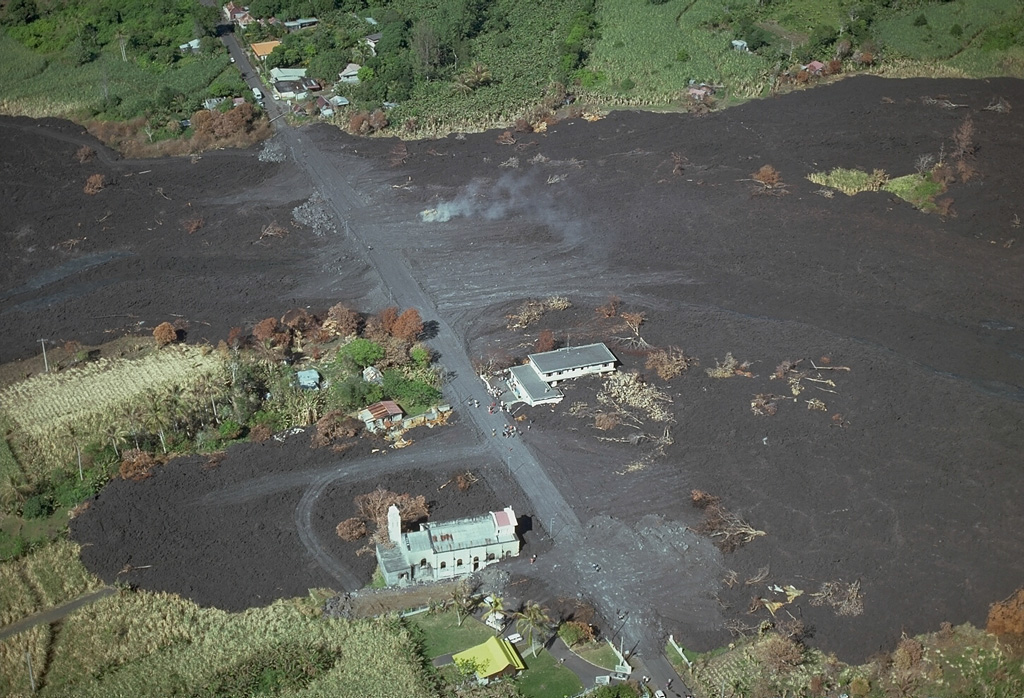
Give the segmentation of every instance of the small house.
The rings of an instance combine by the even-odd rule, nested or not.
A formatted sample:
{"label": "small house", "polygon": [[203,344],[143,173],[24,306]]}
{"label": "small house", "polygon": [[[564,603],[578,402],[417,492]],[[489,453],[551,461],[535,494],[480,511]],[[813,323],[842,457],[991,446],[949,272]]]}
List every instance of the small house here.
{"label": "small house", "polygon": [[352,63],[348,63],[346,67],[341,71],[339,73],[339,81],[344,83],[355,84],[359,83],[358,73],[361,67],[359,64]]}
{"label": "small house", "polygon": [[307,68],[283,68],[275,67],[270,70],[270,76],[272,81],[277,81],[288,80],[292,81],[299,80],[306,77],[307,73]]}
{"label": "small house", "polygon": [[266,59],[281,42],[277,40],[269,40],[271,41],[260,42],[252,44],[251,48],[256,58],[261,61],[265,61]]}
{"label": "small house", "polygon": [[304,29],[315,27],[318,23],[318,19],[314,17],[308,17],[284,22],[285,28],[290,32],[298,31]]}
{"label": "small house", "polygon": [[334,114],[334,110],[328,99],[321,95],[316,98],[316,107],[319,114],[325,118],[331,118]]}
{"label": "small house", "polygon": [[382,37],[382,32],[377,32],[367,36],[363,38],[364,43],[370,47],[372,55],[376,55],[376,46]]}
{"label": "small house", "polygon": [[384,431],[394,424],[400,421],[404,413],[395,401],[385,400],[373,404],[360,411],[356,417],[365,424],[367,430],[373,433]]}
{"label": "small house", "polygon": [[273,90],[276,98],[286,100],[301,99],[305,92],[302,85],[301,81],[295,80],[280,80],[273,83]]}
{"label": "small house", "polygon": [[452,658],[456,665],[473,667],[479,684],[485,684],[495,679],[512,676],[525,669],[525,665],[516,648],[507,638],[490,637],[484,643],[455,654]]}
{"label": "small house", "polygon": [[182,54],[195,54],[200,52],[200,39],[194,39],[186,43],[179,45],[179,49]]}
{"label": "small house", "polygon": [[333,107],[337,108],[349,105],[350,101],[346,98],[342,96],[333,96],[328,100]]}
{"label": "small house", "polygon": [[226,20],[230,23],[235,23],[244,28],[255,20],[246,8],[233,2],[229,2],[224,6],[223,10]]}
{"label": "small house", "polygon": [[825,64],[820,61],[814,60],[802,68],[807,71],[813,75],[820,75],[825,68]]}
{"label": "small house", "polygon": [[731,45],[733,50],[743,52],[749,52],[749,50],[747,42],[743,40],[732,40]]}
{"label": "small house", "polygon": [[217,97],[215,98],[208,98],[203,101],[203,105],[205,109],[209,111],[213,111],[217,109],[219,105],[226,101],[227,97]]}

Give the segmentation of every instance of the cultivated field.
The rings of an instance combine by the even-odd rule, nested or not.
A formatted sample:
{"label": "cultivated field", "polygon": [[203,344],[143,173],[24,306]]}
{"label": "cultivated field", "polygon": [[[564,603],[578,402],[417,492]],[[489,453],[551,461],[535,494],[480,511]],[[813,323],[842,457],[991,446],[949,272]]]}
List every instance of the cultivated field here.
{"label": "cultivated field", "polygon": [[127,440],[133,429],[138,433],[145,422],[159,421],[168,399],[181,405],[206,400],[223,391],[225,367],[223,357],[209,350],[186,346],[175,346],[156,351],[136,360],[100,359],[83,366],[54,373],[42,373],[12,385],[0,392],[3,414],[14,427],[12,439],[16,457],[28,482],[39,481],[53,470],[72,466],[78,448],[84,447],[83,439],[90,440],[101,434],[117,448]]}

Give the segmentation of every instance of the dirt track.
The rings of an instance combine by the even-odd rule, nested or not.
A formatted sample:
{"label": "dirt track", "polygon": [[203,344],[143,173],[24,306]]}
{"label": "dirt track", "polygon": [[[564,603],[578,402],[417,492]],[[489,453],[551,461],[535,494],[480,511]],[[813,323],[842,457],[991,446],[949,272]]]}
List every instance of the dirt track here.
{"label": "dirt track", "polygon": [[[473,359],[499,350],[522,355],[534,337],[506,332],[503,317],[520,299],[565,293],[576,307],[543,320],[564,342],[608,340],[624,331],[592,311],[612,293],[647,315],[643,336],[654,345],[678,345],[703,364],[671,383],[674,445],[643,469],[625,470],[644,450],[598,440],[590,421],[567,414],[573,402],[594,404],[595,384],[579,382],[554,414],[543,408],[512,455],[527,447],[569,505],[564,519],[580,521],[579,532],[516,571],[542,578],[552,597],[586,594],[610,620],[626,605],[625,633],[674,636],[702,650],[726,639],[725,622],[758,623],[768,612],[746,613],[752,596],[772,597],[768,585],[794,584],[808,595],[828,580],[861,581],[865,614],[850,619],[800,597],[789,609],[814,629],[813,642],[848,659],[861,659],[906,632],[934,629],[942,621],[982,623],[989,602],[1007,596],[1024,578],[1024,550],[1019,539],[1024,365],[1021,230],[1012,224],[1023,197],[1014,154],[1021,150],[1024,85],[1018,81],[939,82],[853,78],[833,86],[744,106],[705,118],[620,112],[596,123],[565,123],[502,147],[491,133],[409,145],[406,162],[392,167],[391,142],[354,140],[320,126],[294,134],[326,163],[352,186],[351,213],[333,236],[291,226],[288,239],[256,241],[263,224],[283,222],[312,192],[294,164],[259,163],[255,153],[213,152],[199,161],[73,162],[75,126],[47,121],[33,132],[0,122],[6,216],[1,314],[8,331],[2,358],[26,356],[40,336],[91,341],[140,323],[143,330],[180,313],[190,322],[190,337],[218,339],[232,326],[301,305],[321,308],[341,297],[373,309],[395,301],[420,304],[415,288],[383,289],[369,270],[372,260],[388,279],[406,270],[426,304]],[[243,448],[245,468],[225,468],[220,483],[186,474],[182,463],[145,482],[113,485],[75,525],[91,566],[107,579],[129,561],[163,558],[177,562],[137,582],[231,608],[354,579],[325,570],[295,521],[304,488],[336,466],[318,452],[288,444],[282,449]],[[936,153],[968,112],[975,119],[978,179],[951,187],[955,219],[922,214],[885,193],[822,198],[804,174],[840,166],[910,173],[919,154]],[[768,378],[780,360],[824,357],[849,368],[826,393],[813,389],[769,418],[750,414],[751,395],[786,391]],[[711,492],[768,535],[725,557],[687,529],[700,521],[687,498],[693,487]],[[412,447],[439,470],[452,448],[488,449],[486,412]],[[295,487],[242,504],[195,508],[201,498],[271,476],[297,479]],[[310,497],[307,519],[323,546],[342,517],[345,497]],[[479,458],[495,503],[525,498],[505,484],[508,467],[493,452]],[[701,371],[729,352],[753,362],[754,378],[710,379]],[[775,165],[788,185],[786,196],[765,196],[749,178],[762,163]],[[422,223],[417,213],[448,201],[464,213],[447,223]],[[105,171],[116,183],[92,198],[80,193],[86,176]],[[327,552],[366,579],[366,558],[333,546]],[[944,95],[971,108],[949,111],[923,104],[920,97]],[[148,491],[163,507],[144,516],[129,503]],[[1009,115],[980,110],[996,95],[1016,106]],[[643,367],[643,358],[613,343],[626,368]],[[527,541],[539,546],[549,523],[539,516]],[[204,227],[189,236],[181,222],[202,215]],[[767,565],[771,575],[760,585],[742,583]],[[811,395],[822,398],[829,413],[806,409]],[[674,153],[685,158],[682,175],[673,175]],[[740,584],[722,585],[732,569]]]}

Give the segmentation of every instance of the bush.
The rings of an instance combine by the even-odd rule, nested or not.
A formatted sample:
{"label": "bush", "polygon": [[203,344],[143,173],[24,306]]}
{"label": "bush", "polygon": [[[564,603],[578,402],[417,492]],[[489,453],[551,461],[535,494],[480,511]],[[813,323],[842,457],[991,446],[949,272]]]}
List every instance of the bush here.
{"label": "bush", "polygon": [[924,13],[918,14],[913,21],[913,26],[920,27],[927,26],[928,23],[927,18]]}
{"label": "bush", "polygon": [[238,422],[229,419],[222,422],[218,429],[218,438],[225,441],[231,441],[240,437],[243,432],[243,427]]}
{"label": "bush", "polygon": [[539,334],[534,347],[535,352],[540,353],[551,351],[556,348],[556,341],[553,333],[550,329],[545,329]]}
{"label": "bush", "polygon": [[764,165],[755,173],[751,175],[753,179],[768,188],[776,187],[781,181],[781,177],[779,172],[771,165]]}
{"label": "bush", "polygon": [[85,163],[96,157],[96,151],[89,146],[83,145],[75,152],[75,159],[80,163]]}
{"label": "bush", "polygon": [[949,33],[952,37],[956,38],[960,38],[963,34],[963,27],[959,24],[955,24],[951,26]]}
{"label": "bush", "polygon": [[125,479],[141,480],[150,476],[150,469],[157,464],[156,459],[150,454],[139,449],[131,449],[124,452],[119,470],[120,478]]}
{"label": "bush", "polygon": [[346,380],[333,384],[328,395],[328,404],[331,409],[340,409],[348,411],[358,409],[383,399],[385,390],[379,385],[364,381],[357,375]]}
{"label": "bush", "polygon": [[0,529],[0,561],[6,561],[13,560],[21,556],[26,551],[26,541],[19,536],[13,536]]}
{"label": "bush", "polygon": [[153,330],[153,335],[158,347],[161,347],[172,343],[177,340],[177,331],[171,323],[167,322],[163,322]]}
{"label": "bush", "polygon": [[[90,479],[79,480],[76,473],[57,485],[52,489],[51,496],[52,506],[56,509],[71,509],[94,495],[98,488]],[[102,481],[98,484],[102,485]]]}
{"label": "bush", "polygon": [[759,643],[755,652],[758,659],[771,670],[777,673],[786,673],[803,662],[804,647],[793,639],[777,635],[771,635]]}
{"label": "bush", "polygon": [[342,337],[346,337],[358,334],[361,329],[362,323],[362,318],[358,313],[342,303],[338,303],[330,308],[328,312],[328,320],[332,325],[332,330]]}
{"label": "bush", "polygon": [[97,173],[88,177],[83,189],[84,193],[90,195],[94,195],[100,192],[106,185],[106,180],[103,174]]}
{"label": "bush", "polygon": [[593,630],[589,624],[579,621],[566,621],[559,626],[558,635],[570,648],[579,644],[585,644],[594,640],[594,634]]}
{"label": "bush", "polygon": [[429,349],[421,345],[415,345],[410,349],[409,354],[410,357],[419,368],[424,368],[428,367],[432,359],[432,355]]}
{"label": "bush", "polygon": [[31,519],[42,518],[49,515],[52,511],[50,503],[45,495],[41,494],[37,494],[27,499],[22,507],[22,516],[27,519]]}
{"label": "bush", "polygon": [[397,317],[389,332],[395,337],[410,342],[416,341],[422,333],[424,326],[419,312],[413,308],[409,308]]}
{"label": "bush", "polygon": [[336,528],[337,535],[344,541],[351,542],[359,539],[367,535],[368,530],[365,522],[361,518],[353,517],[339,523]]}
{"label": "bush", "polygon": [[377,343],[367,339],[361,338],[355,338],[339,350],[339,357],[349,357],[360,368],[364,368],[370,366],[383,359],[386,353],[384,347]]}

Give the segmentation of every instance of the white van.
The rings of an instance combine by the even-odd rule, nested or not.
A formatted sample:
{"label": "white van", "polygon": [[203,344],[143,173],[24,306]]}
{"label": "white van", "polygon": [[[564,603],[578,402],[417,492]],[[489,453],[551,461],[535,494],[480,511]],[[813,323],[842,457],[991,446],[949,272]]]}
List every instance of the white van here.
{"label": "white van", "polygon": [[261,100],[263,99],[263,95],[262,91],[258,88],[254,87],[252,90],[255,99],[257,100]]}

